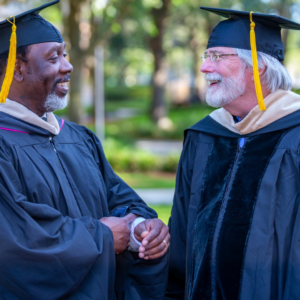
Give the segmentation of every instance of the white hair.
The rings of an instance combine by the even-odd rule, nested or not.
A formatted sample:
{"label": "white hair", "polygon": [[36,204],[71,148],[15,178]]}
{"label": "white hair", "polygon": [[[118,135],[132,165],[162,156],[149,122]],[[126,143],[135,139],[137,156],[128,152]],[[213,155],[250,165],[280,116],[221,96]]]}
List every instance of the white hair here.
{"label": "white hair", "polygon": [[62,97],[62,98],[58,96],[54,93],[50,93],[47,97],[44,105],[46,112],[51,112],[65,108],[68,104],[68,100],[66,96]]}
{"label": "white hair", "polygon": [[[292,86],[292,81],[290,76],[287,70],[278,60],[267,54],[261,52],[257,52],[259,70],[265,65],[266,69],[264,73],[261,78],[263,84],[267,86],[267,87],[270,92],[274,92],[279,89],[286,90],[291,90]],[[239,58],[245,62],[247,66],[253,67],[251,51],[242,49],[235,49],[236,53],[239,57]]]}

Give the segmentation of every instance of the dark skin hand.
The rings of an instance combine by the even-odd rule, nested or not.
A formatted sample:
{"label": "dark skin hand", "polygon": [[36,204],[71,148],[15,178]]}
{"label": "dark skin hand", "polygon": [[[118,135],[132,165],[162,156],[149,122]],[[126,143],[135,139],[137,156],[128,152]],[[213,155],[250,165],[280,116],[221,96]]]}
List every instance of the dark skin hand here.
{"label": "dark skin hand", "polygon": [[130,234],[129,223],[132,223],[138,216],[132,213],[128,214],[122,218],[114,217],[105,217],[100,219],[101,222],[110,228],[113,234],[114,240],[114,244],[115,254],[119,254],[124,252],[128,246],[128,245],[130,238]]}
{"label": "dark skin hand", "polygon": [[[134,232],[136,239],[142,243],[139,249],[139,254],[140,258],[149,259],[153,259],[158,258],[162,256],[167,252],[169,245],[170,240],[170,236],[168,227],[162,221],[158,219],[150,219],[144,221],[137,225]],[[119,254],[125,251],[128,245],[130,238],[130,234],[129,223],[131,223],[139,216],[131,213],[122,218],[112,217],[107,217],[100,219],[101,222],[110,228],[113,234],[114,240],[114,245],[115,253]]]}
{"label": "dark skin hand", "polygon": [[101,222],[110,228],[113,234],[114,242],[114,246],[115,254],[119,254],[125,251],[128,245],[130,237],[130,230],[129,228],[127,219],[115,217],[105,217],[100,219],[100,223]]}
{"label": "dark skin hand", "polygon": [[142,242],[142,246],[140,246],[139,251],[139,257],[146,259],[155,259],[163,256],[167,251],[169,247],[170,242],[170,238],[169,229],[161,220],[157,219],[149,219],[142,222],[136,226],[134,233],[135,237],[138,241]]}

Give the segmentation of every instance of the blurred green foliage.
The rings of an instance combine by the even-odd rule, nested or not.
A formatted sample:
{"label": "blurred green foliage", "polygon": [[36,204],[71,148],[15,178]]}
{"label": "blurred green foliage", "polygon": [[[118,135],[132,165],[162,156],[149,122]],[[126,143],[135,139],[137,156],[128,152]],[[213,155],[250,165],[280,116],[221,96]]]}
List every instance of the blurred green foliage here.
{"label": "blurred green foliage", "polygon": [[129,87],[123,86],[116,88],[106,86],[105,91],[105,98],[106,102],[119,100],[137,100],[146,98],[150,98],[151,94],[151,87],[149,86],[141,86]]}
{"label": "blurred green foliage", "polygon": [[166,156],[157,156],[151,153],[142,150],[136,149],[129,145],[125,145],[111,138],[107,138],[104,145],[104,149],[106,157],[114,170],[121,172],[127,171],[134,172],[159,171],[164,172],[176,172],[177,167],[179,159],[179,154],[173,154]]}
{"label": "blurred green foliage", "polygon": [[188,128],[212,112],[215,109],[199,103],[184,107],[176,107],[170,108],[168,116],[173,123],[172,128],[166,130],[159,127],[151,121],[150,117],[148,116],[146,112],[138,116],[122,120],[118,120],[106,123],[105,133],[107,137],[112,137],[119,140],[127,140],[139,138],[166,139],[177,139],[182,140],[184,130]]}

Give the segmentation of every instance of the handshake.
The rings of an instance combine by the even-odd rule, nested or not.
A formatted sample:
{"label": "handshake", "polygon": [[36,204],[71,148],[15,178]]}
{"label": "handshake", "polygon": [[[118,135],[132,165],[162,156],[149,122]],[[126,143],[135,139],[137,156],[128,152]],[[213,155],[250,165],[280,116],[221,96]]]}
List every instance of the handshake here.
{"label": "handshake", "polygon": [[170,240],[169,228],[162,221],[158,219],[148,219],[141,222],[135,227],[133,232],[131,233],[130,226],[129,226],[138,216],[131,213],[121,218],[117,217],[106,217],[99,219],[102,223],[110,228],[113,234],[114,242],[114,249],[116,254],[119,254],[125,251],[129,244],[130,238],[130,234],[134,234],[134,238],[138,241],[142,243],[138,250],[140,258],[149,259],[155,259],[160,257],[164,255],[167,251],[169,246]]}

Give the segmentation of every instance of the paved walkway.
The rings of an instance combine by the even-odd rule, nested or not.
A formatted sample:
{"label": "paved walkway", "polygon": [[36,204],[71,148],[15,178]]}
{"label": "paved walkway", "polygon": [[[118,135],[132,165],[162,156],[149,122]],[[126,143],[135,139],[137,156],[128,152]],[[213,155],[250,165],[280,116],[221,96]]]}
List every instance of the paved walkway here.
{"label": "paved walkway", "polygon": [[157,205],[162,204],[171,204],[173,203],[174,189],[170,188],[172,189],[135,189],[135,190],[140,197],[149,205],[153,205],[153,204]]}
{"label": "paved walkway", "polygon": [[135,146],[139,149],[145,150],[154,153],[152,154],[163,155],[168,155],[172,153],[181,153],[183,145],[182,141],[162,140],[140,140],[136,141]]}

